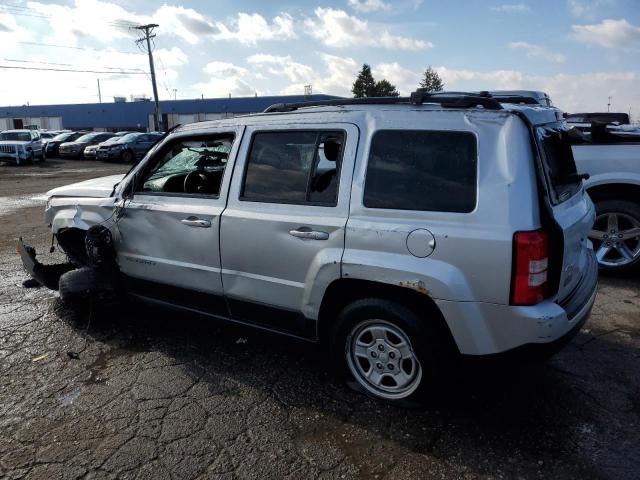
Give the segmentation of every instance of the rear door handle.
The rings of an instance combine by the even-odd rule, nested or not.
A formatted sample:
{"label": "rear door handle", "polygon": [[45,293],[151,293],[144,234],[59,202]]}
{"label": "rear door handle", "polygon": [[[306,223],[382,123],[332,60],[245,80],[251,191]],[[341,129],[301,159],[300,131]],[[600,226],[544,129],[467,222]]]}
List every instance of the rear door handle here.
{"label": "rear door handle", "polygon": [[289,234],[295,237],[305,239],[322,240],[326,240],[329,238],[329,234],[327,232],[311,230],[309,227],[299,227],[298,229],[290,230]]}
{"label": "rear door handle", "polygon": [[181,220],[181,223],[188,226],[192,227],[209,228],[211,227],[211,222],[208,220],[199,219],[199,218],[192,216],[186,218]]}

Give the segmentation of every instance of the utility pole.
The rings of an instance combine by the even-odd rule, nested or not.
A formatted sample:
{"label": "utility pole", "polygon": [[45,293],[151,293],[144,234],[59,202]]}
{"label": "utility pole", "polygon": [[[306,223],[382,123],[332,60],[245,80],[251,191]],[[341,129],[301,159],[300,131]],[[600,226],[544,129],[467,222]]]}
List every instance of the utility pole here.
{"label": "utility pole", "polygon": [[174,96],[174,100],[178,99],[177,98],[177,89],[175,88],[171,89],[173,90]]}
{"label": "utility pole", "polygon": [[160,107],[159,103],[154,64],[151,45],[151,39],[155,38],[156,34],[153,34],[153,30],[159,26],[157,23],[137,26],[132,28],[142,31],[145,36],[135,41],[138,45],[142,44],[144,49],[144,44],[146,41],[146,50],[148,54],[153,91],[155,103],[154,126],[154,131],[159,131],[160,113]]}
{"label": "utility pole", "polygon": [[98,93],[99,99],[99,103],[102,103],[101,92],[100,85],[100,81],[98,77],[97,82]]}

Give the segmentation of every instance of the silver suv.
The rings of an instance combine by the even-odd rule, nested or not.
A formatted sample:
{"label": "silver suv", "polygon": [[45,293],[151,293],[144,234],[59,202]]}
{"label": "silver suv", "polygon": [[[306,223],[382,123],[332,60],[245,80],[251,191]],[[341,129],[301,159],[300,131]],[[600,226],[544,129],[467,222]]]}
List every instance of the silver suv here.
{"label": "silver suv", "polygon": [[[576,333],[587,318],[596,296],[597,264],[588,235],[594,220],[594,208],[577,173],[558,109],[499,103],[488,95],[428,94],[417,92],[409,98],[340,100],[314,104],[273,105],[265,113],[183,126],[166,135],[126,176],[107,177],[49,191],[46,216],[61,247],[79,268],[63,275],[58,282],[62,298],[73,299],[91,289],[104,291],[117,282],[127,294],[155,303],[329,344],[334,359],[366,393],[392,402],[422,396],[457,355],[484,356],[510,352],[553,352]],[[24,263],[34,276],[49,285],[32,249],[20,244]]]}

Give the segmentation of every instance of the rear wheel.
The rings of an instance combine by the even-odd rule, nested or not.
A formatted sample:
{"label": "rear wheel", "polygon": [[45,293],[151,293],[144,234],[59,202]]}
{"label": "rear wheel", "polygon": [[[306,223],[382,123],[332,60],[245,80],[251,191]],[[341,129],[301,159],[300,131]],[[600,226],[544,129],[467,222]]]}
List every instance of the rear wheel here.
{"label": "rear wheel", "polygon": [[338,318],[333,331],[331,349],[334,362],[348,378],[354,380],[359,390],[378,399],[397,404],[421,402],[425,399],[425,395],[445,369],[441,367],[446,360],[444,349],[437,346],[446,346],[448,339],[440,337],[437,328],[432,328],[432,318],[419,318],[412,310],[399,303],[382,299],[370,298],[355,301],[344,308]]}
{"label": "rear wheel", "polygon": [[596,218],[593,228],[589,237],[593,243],[600,268],[605,271],[616,272],[624,272],[637,268],[640,264],[640,205],[632,202],[621,200],[604,200],[596,203]]}

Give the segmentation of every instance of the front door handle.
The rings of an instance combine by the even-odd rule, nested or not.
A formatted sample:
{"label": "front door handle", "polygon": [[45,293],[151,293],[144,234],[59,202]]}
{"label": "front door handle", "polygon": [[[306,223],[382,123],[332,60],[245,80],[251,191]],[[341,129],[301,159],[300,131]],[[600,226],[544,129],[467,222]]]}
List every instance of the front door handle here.
{"label": "front door handle", "polygon": [[188,226],[192,227],[209,228],[211,227],[211,222],[208,220],[199,219],[199,218],[192,216],[186,218],[181,220],[181,223]]}
{"label": "front door handle", "polygon": [[311,230],[309,227],[299,227],[298,229],[290,230],[289,234],[295,237],[305,239],[322,240],[326,240],[329,238],[329,234],[327,232]]}

